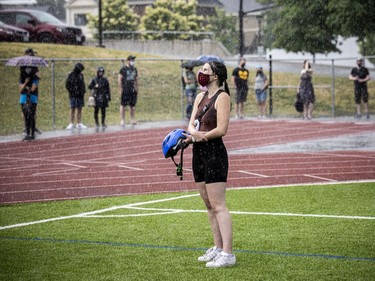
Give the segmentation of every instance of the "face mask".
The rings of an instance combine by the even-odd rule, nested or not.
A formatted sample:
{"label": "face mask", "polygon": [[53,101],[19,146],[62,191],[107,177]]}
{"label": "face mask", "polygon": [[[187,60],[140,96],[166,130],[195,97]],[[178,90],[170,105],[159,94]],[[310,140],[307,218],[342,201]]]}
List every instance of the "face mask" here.
{"label": "face mask", "polygon": [[212,75],[207,74],[200,72],[198,74],[198,83],[203,87],[204,87],[210,84],[210,76],[214,76]]}
{"label": "face mask", "polygon": [[241,66],[243,69],[245,67],[246,63],[242,63]]}
{"label": "face mask", "polygon": [[130,66],[134,66],[135,64],[135,62],[134,61],[130,61],[130,64],[129,62]]}
{"label": "face mask", "polygon": [[362,67],[362,63],[360,62],[356,64],[359,66],[357,67]]}

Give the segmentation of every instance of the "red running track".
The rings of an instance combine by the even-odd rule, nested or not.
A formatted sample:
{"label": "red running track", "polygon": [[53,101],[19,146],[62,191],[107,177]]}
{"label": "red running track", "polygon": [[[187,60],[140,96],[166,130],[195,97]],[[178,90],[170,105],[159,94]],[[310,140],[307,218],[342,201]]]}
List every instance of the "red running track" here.
{"label": "red running track", "polygon": [[[16,142],[0,143],[0,204],[4,204],[110,196],[190,190],[194,189],[191,167],[191,147],[184,152],[184,180],[180,181],[176,174],[175,166],[170,159],[164,159],[161,149],[161,143],[165,135],[175,127],[166,127],[146,130],[125,130],[108,133],[102,133],[44,139],[31,142]],[[263,121],[246,120],[231,122],[228,133],[224,139],[229,155],[230,166],[228,182],[228,187],[249,187],[279,185],[355,181],[375,181],[375,153],[374,149],[364,150],[312,150],[300,152],[281,152],[277,153],[267,152],[267,146],[302,141],[319,140],[356,135],[375,131],[375,123],[350,123],[287,121]],[[265,153],[247,153],[246,149],[264,148]]]}

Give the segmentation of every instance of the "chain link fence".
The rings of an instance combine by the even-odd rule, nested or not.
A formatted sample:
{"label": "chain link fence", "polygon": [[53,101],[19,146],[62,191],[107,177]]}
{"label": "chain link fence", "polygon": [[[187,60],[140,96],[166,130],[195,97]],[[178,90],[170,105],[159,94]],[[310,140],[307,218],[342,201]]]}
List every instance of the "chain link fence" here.
{"label": "chain link fence", "polygon": [[[120,59],[90,59],[48,58],[49,68],[40,68],[41,79],[39,87],[38,124],[43,130],[54,129],[63,129],[68,125],[70,110],[68,94],[65,88],[65,80],[68,74],[77,62],[82,62],[86,68],[83,72],[87,86],[95,76],[97,68],[101,66],[105,68],[105,75],[109,80],[112,96],[112,100],[107,111],[107,125],[118,125],[120,121],[119,111],[120,105],[120,96],[117,81],[119,71],[124,62]],[[185,111],[186,101],[181,82],[182,68],[180,67],[183,60],[179,59],[146,59],[136,58],[136,64],[139,74],[139,94],[136,109],[136,119],[140,122],[180,120],[185,118]],[[247,58],[247,67],[250,71],[248,100],[245,105],[245,115],[250,118],[258,116],[253,87],[255,76],[255,65],[262,64],[264,70],[269,79],[272,78],[272,84],[269,89],[268,98],[269,113],[273,118],[284,117],[300,117],[300,113],[296,112],[293,106],[299,82],[299,73],[302,68],[302,60],[279,60],[260,58]],[[313,64],[314,72],[313,82],[316,94],[316,102],[313,117],[350,116],[354,115],[354,91],[353,82],[348,79],[351,67],[336,66],[333,59],[331,65],[320,64],[318,60]],[[6,67],[3,59],[0,68],[1,75],[0,82],[4,91],[12,91],[12,95],[5,95],[2,100],[1,123],[7,125],[4,116],[11,114],[20,114],[20,129],[22,125],[20,108],[18,102],[18,91],[19,67]],[[231,80],[232,69],[239,63],[237,59],[225,60],[228,67],[228,81],[231,91],[233,105],[235,93]],[[89,126],[94,126],[93,108],[84,107],[82,121]],[[368,83],[370,112],[374,111],[375,82],[371,81]],[[130,120],[129,111],[126,111],[126,122]],[[87,89],[86,102],[89,93]],[[233,109],[232,116],[236,115]],[[196,73],[199,68],[194,68]]]}

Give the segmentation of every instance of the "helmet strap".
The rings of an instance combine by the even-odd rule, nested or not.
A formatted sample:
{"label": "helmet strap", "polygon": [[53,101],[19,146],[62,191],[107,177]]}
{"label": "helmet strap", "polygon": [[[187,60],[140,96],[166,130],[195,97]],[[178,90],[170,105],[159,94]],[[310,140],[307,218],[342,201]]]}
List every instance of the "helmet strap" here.
{"label": "helmet strap", "polygon": [[180,180],[183,180],[183,156],[184,148],[181,148],[180,157],[180,161],[177,165],[176,161],[175,161],[173,156],[171,156],[172,161],[173,161],[176,166],[176,175],[179,176],[180,176]]}

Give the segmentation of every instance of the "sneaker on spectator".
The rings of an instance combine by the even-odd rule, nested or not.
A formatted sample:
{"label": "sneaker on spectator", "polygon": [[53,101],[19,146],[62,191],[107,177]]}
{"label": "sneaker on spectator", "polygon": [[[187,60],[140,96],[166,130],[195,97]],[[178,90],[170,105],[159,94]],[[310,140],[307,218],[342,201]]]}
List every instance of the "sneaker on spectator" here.
{"label": "sneaker on spectator", "polygon": [[70,123],[66,128],[66,130],[72,130],[74,128],[74,124],[72,123]]}
{"label": "sneaker on spectator", "polygon": [[222,250],[215,246],[207,250],[205,254],[199,257],[198,256],[198,261],[207,262],[211,261],[218,255],[219,255]]}
{"label": "sneaker on spectator", "polygon": [[87,129],[87,126],[83,125],[85,124],[80,123],[78,124],[77,125],[77,129]]}
{"label": "sneaker on spectator", "polygon": [[236,263],[236,259],[235,255],[231,254],[224,254],[221,252],[211,261],[206,263],[206,267],[210,268],[214,268],[225,267],[234,266]]}

